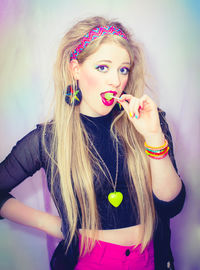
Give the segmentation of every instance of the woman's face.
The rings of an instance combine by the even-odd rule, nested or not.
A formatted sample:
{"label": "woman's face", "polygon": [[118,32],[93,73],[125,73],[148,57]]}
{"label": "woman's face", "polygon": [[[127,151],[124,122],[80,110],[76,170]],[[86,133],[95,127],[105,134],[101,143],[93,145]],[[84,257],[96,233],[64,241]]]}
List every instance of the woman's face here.
{"label": "woman's face", "polygon": [[102,116],[108,114],[112,109],[116,103],[116,99],[106,100],[104,95],[107,93],[113,93],[113,95],[119,97],[127,84],[130,66],[130,58],[128,52],[122,47],[112,42],[102,44],[96,52],[88,57],[82,64],[78,64],[78,73],[77,78],[79,81],[79,86],[82,92],[82,100],[80,106],[80,112],[83,114],[94,117]]}

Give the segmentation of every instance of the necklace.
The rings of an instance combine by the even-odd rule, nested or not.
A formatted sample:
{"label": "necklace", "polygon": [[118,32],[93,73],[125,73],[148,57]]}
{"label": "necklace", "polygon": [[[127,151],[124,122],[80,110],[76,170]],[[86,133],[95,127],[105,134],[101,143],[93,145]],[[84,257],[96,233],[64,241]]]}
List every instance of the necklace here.
{"label": "necklace", "polygon": [[110,180],[106,174],[105,175],[108,181],[112,186],[114,191],[109,193],[108,195],[108,199],[109,203],[115,207],[118,207],[121,203],[123,199],[123,194],[121,192],[117,191],[116,190],[118,175],[118,155],[119,157],[118,149],[118,142],[116,138],[116,169],[115,182],[114,182],[110,172],[107,166],[98,152],[94,147],[95,151],[100,159],[102,163],[106,169],[110,178]]}

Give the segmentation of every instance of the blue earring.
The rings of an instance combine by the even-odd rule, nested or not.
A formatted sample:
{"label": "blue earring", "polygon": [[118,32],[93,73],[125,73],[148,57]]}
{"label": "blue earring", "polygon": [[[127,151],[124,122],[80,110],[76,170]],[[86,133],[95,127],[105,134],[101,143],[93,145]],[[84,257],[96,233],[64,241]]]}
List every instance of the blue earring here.
{"label": "blue earring", "polygon": [[79,87],[78,82],[77,80],[77,85],[76,85],[74,90],[72,85],[68,85],[65,91],[65,102],[70,105],[72,106],[76,106],[79,105],[82,99],[82,93]]}

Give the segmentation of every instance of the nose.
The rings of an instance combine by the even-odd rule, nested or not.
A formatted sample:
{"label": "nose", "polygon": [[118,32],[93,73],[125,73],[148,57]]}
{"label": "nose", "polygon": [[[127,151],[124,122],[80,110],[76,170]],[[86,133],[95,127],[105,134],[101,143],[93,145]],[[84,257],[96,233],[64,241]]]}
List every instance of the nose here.
{"label": "nose", "polygon": [[108,84],[111,85],[116,88],[120,86],[121,82],[119,73],[116,71],[114,71],[110,73],[109,76],[108,80]]}

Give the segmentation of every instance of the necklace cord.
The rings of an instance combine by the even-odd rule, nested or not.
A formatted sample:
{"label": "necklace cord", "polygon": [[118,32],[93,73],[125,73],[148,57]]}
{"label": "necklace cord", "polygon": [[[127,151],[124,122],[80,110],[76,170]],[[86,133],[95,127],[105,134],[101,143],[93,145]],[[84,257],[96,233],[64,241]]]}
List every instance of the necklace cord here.
{"label": "necklace cord", "polygon": [[110,172],[107,166],[103,160],[101,156],[95,147],[92,141],[91,142],[91,143],[93,147],[93,148],[98,156],[103,165],[107,171],[110,178],[109,180],[108,176],[104,173],[104,174],[108,181],[110,183],[114,190],[115,193],[116,191],[117,184],[118,172],[118,161],[119,157],[118,148],[118,142],[116,138],[116,150],[115,148],[116,154],[116,169],[115,182],[114,182]]}

